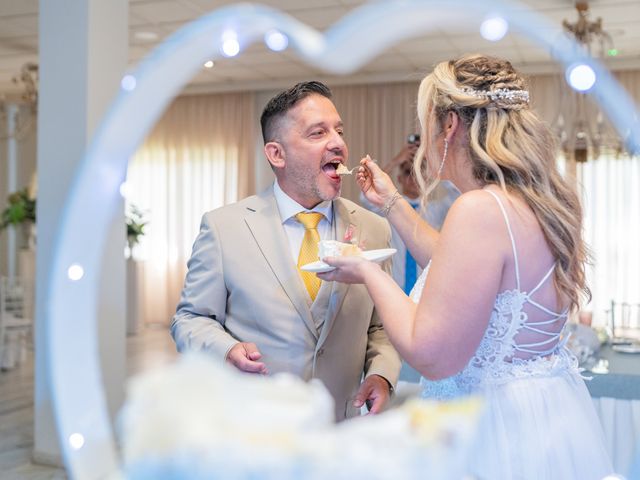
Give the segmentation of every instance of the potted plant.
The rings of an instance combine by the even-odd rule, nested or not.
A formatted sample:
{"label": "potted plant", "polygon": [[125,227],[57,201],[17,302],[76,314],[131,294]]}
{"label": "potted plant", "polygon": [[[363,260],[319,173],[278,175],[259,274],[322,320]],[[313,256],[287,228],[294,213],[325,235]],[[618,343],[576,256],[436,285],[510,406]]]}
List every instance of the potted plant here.
{"label": "potted plant", "polygon": [[23,229],[26,246],[33,248],[35,245],[35,236],[34,227],[36,220],[36,199],[34,195],[31,195],[28,188],[23,189],[12,193],[8,196],[8,205],[2,212],[0,220],[0,231],[12,225],[16,227],[22,225]]}
{"label": "potted plant", "polygon": [[141,236],[145,235],[144,228],[148,222],[144,220],[144,213],[134,205],[130,204],[126,215],[127,237],[128,245],[131,252],[133,251],[134,246],[138,244]]}

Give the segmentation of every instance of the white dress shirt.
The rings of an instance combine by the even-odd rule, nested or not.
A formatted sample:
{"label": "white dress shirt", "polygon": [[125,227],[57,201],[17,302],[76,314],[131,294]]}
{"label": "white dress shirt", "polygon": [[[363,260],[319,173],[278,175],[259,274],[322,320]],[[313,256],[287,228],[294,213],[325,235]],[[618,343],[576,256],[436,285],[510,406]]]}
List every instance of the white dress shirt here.
{"label": "white dress shirt", "polygon": [[331,201],[323,201],[310,210],[303,207],[284,192],[281,188],[276,180],[274,183],[274,194],[284,230],[288,239],[291,254],[294,264],[297,265],[300,249],[305,231],[304,226],[296,220],[295,215],[301,212],[317,212],[323,214],[323,217],[318,225],[317,229],[321,240],[332,239],[332,228],[333,210]]}

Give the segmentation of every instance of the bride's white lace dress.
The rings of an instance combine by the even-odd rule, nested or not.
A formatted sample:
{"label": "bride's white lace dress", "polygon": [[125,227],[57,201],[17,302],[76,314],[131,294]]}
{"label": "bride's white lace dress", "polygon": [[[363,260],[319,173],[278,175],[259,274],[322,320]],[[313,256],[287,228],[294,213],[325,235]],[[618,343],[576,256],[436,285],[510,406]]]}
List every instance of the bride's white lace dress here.
{"label": "bride's white lace dress", "polygon": [[[560,479],[599,480],[614,471],[602,442],[603,433],[589,394],[578,368],[578,362],[564,345],[566,340],[557,329],[558,320],[566,320],[566,312],[555,312],[536,302],[536,293],[551,277],[553,266],[534,288],[528,292],[521,290],[516,244],[507,214],[499,197],[494,192],[488,191],[496,199],[505,219],[511,239],[515,264],[515,288],[497,294],[487,329],[476,352],[464,369],[453,377],[437,381],[421,380],[424,397],[446,399],[469,394],[481,394],[486,401],[486,411],[479,428],[478,441],[469,471],[482,480],[513,479],[550,480]],[[412,299],[417,303],[423,290],[429,268],[428,264],[411,293]],[[545,320],[532,321],[528,314],[534,308],[545,314],[531,315]]]}

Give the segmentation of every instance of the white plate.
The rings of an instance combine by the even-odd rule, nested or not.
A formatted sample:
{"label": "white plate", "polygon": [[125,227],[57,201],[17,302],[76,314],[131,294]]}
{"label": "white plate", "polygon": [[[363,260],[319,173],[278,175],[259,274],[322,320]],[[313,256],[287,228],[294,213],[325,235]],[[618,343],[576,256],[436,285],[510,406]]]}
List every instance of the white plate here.
{"label": "white plate", "polygon": [[[380,249],[364,251],[362,252],[362,256],[367,259],[376,262],[380,262],[386,260],[396,253],[397,250],[393,248],[388,248],[384,249]],[[317,261],[301,266],[300,270],[317,273],[321,273],[331,271],[335,268],[321,261]]]}
{"label": "white plate", "polygon": [[615,351],[621,353],[640,353],[640,345],[638,344],[633,344],[629,345],[614,345],[610,348]]}

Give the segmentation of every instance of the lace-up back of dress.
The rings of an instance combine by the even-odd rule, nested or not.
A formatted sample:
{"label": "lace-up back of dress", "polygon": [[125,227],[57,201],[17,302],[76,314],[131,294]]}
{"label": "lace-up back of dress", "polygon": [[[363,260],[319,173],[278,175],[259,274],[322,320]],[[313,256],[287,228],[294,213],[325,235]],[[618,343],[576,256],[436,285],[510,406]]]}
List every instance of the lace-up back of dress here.
{"label": "lace-up back of dress", "polygon": [[507,360],[512,358],[523,359],[550,355],[555,352],[559,344],[561,332],[567,317],[567,310],[559,312],[542,304],[540,300],[542,291],[553,290],[552,279],[555,263],[551,266],[533,288],[527,291],[522,287],[518,250],[510,221],[504,206],[498,195],[491,191],[485,190],[494,197],[504,217],[510,239],[514,261],[515,279],[515,289],[502,291],[496,298],[489,328],[495,333],[501,332],[508,335],[503,339],[512,345],[503,346],[512,355],[505,355],[502,359]]}
{"label": "lace-up back of dress", "polygon": [[[483,385],[500,383],[516,378],[550,375],[561,369],[569,369],[577,371],[577,361],[564,346],[567,338],[561,339],[561,334],[567,318],[567,310],[558,312],[542,303],[539,298],[554,298],[552,280],[555,264],[551,266],[530,291],[523,291],[517,246],[508,216],[502,202],[496,193],[485,190],[495,198],[504,217],[511,243],[514,261],[514,288],[504,290],[496,296],[488,326],[477,350],[463,371],[453,377],[437,382],[423,381],[423,396],[446,398],[472,392]],[[413,291],[417,293],[423,289],[426,276],[426,271]]]}
{"label": "lace-up back of dress", "polygon": [[496,193],[486,190],[497,202],[505,220],[512,247],[515,273],[515,288],[505,290],[498,294],[495,301],[488,327],[478,349],[466,368],[460,375],[469,376],[472,383],[487,381],[491,382],[504,380],[508,378],[547,373],[557,362],[559,353],[566,354],[560,337],[567,317],[567,311],[558,312],[537,301],[542,289],[550,289],[555,265],[551,266],[530,291],[523,290],[517,247],[509,219],[503,204]]}

